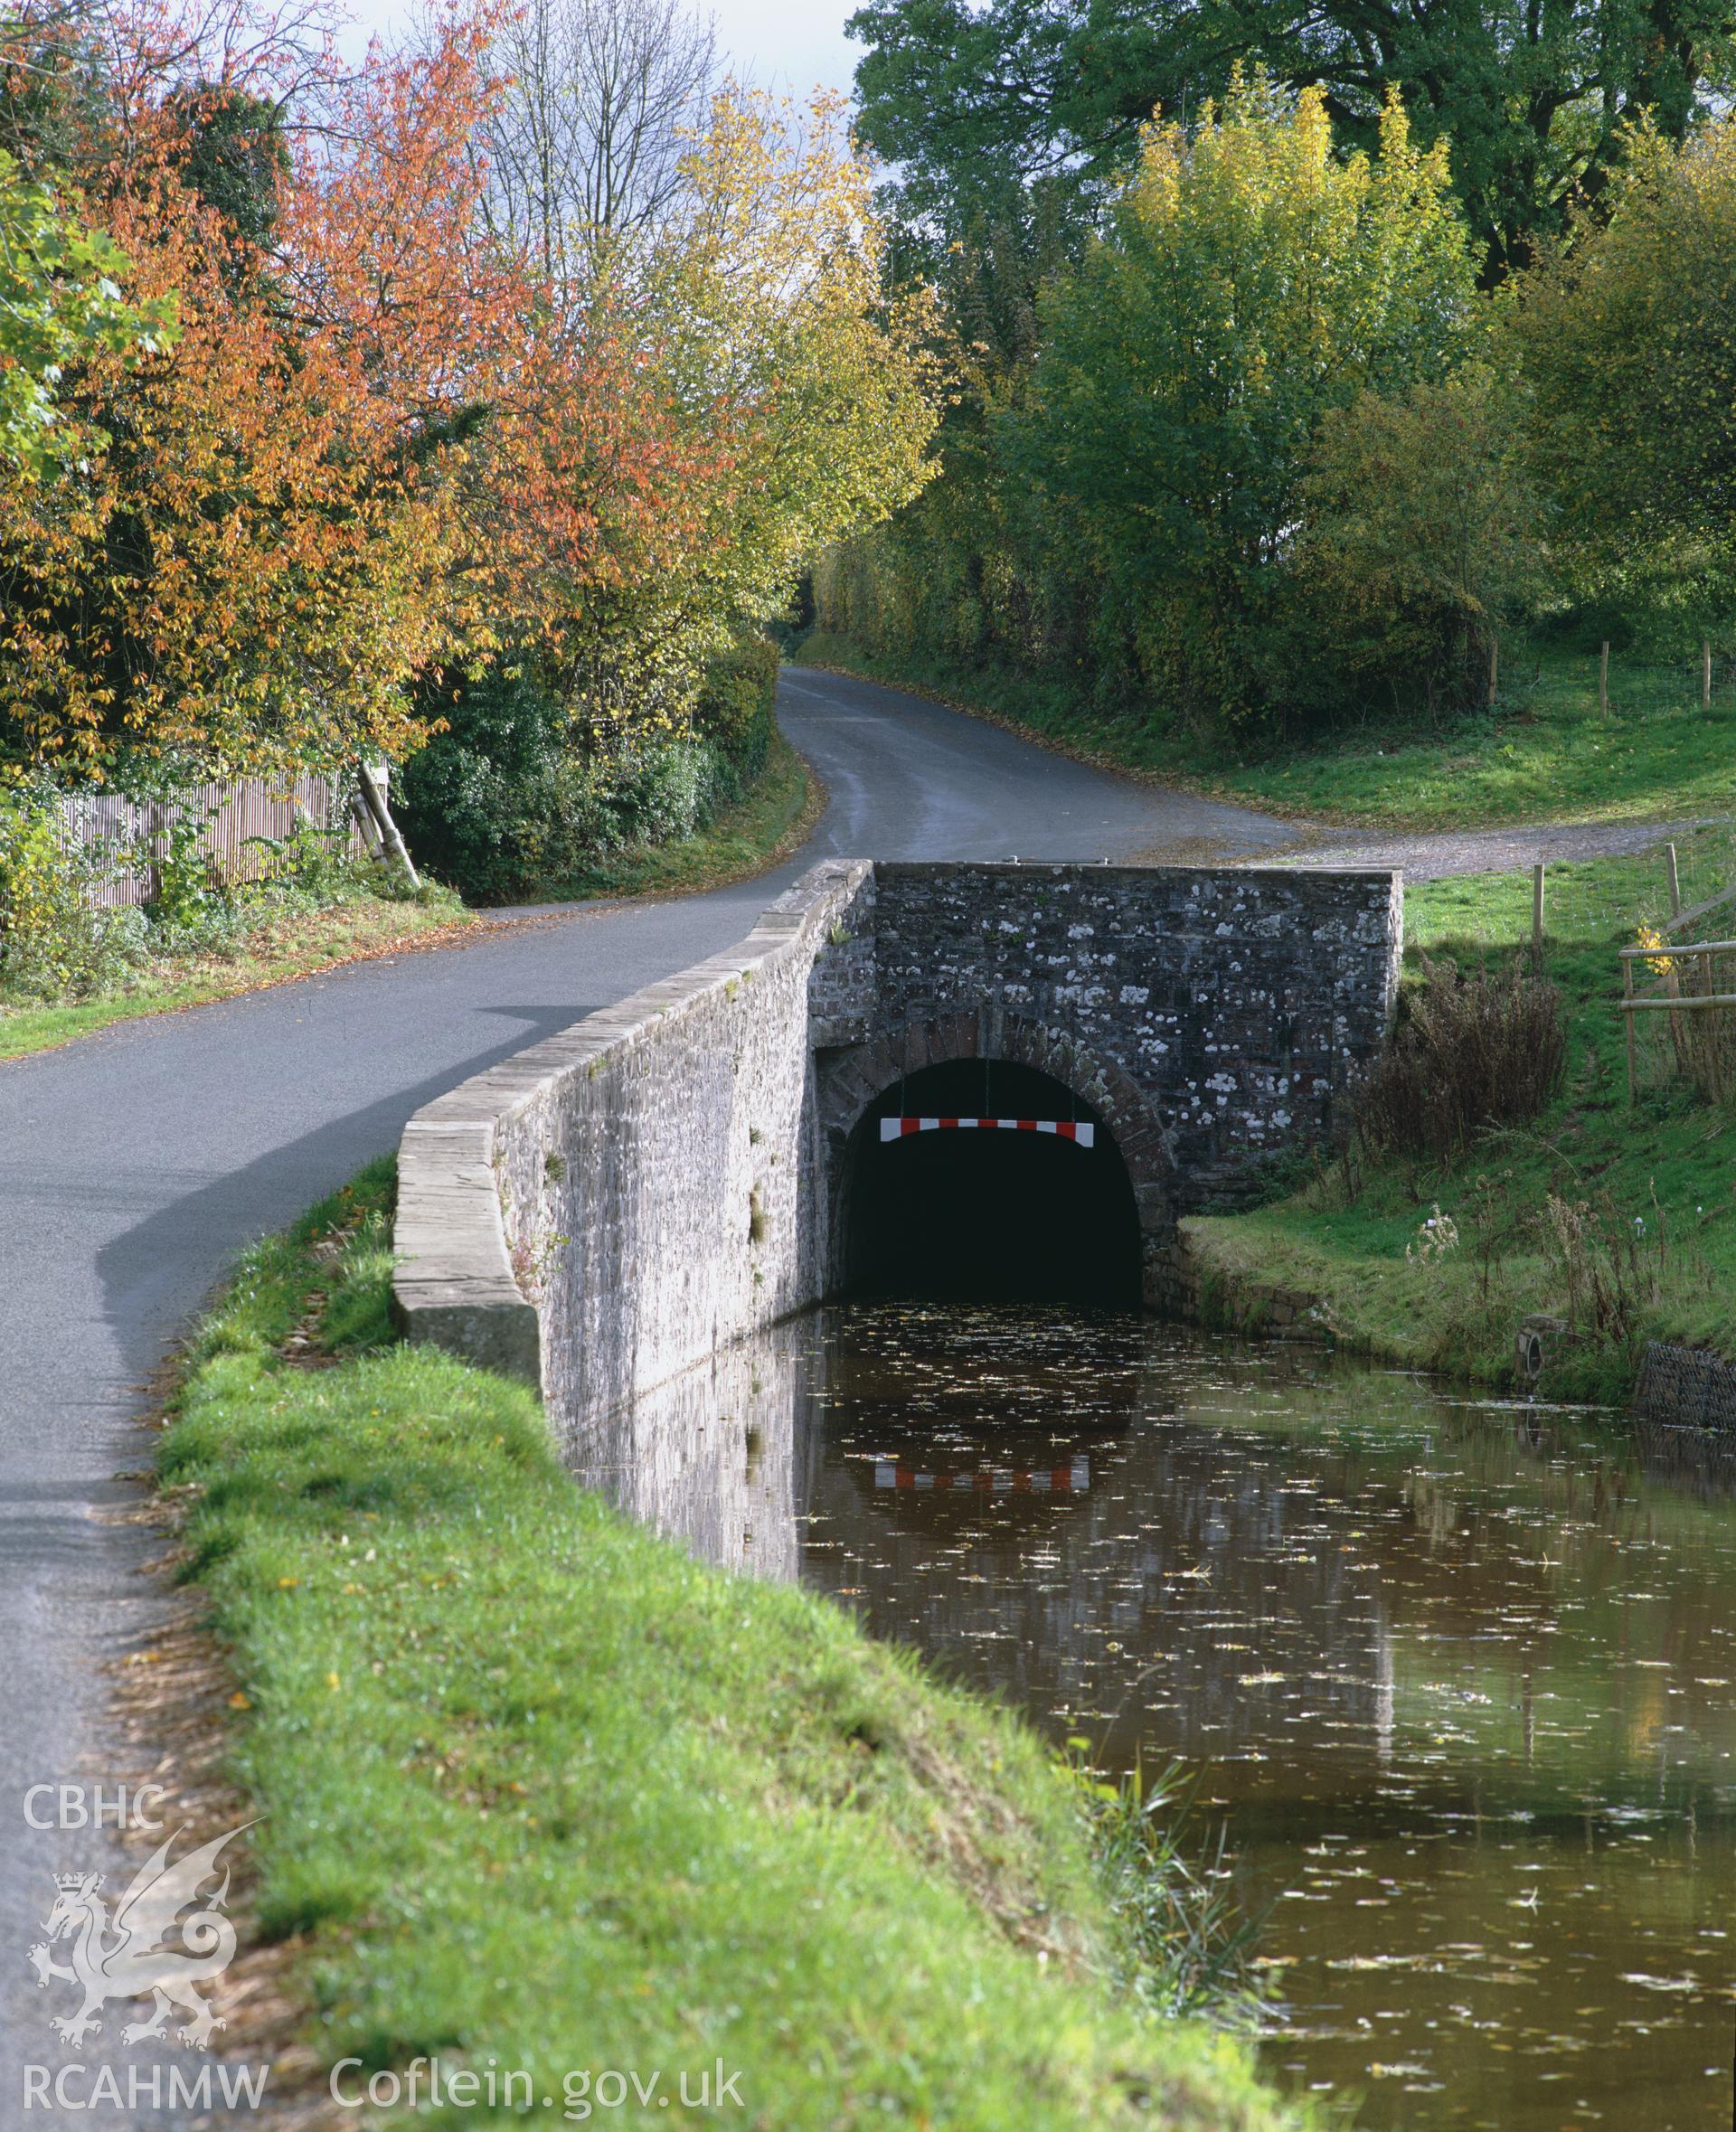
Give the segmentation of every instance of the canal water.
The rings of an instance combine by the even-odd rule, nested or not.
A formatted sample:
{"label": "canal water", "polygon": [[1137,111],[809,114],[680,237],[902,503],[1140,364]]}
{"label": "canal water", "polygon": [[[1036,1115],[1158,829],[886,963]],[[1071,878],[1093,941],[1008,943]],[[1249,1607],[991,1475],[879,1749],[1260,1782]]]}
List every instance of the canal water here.
{"label": "canal water", "polygon": [[1219,1342],[1138,1318],[987,1307],[863,1306],[816,1314],[717,1359],[573,1447],[580,1476],[725,1564],[804,1581],[964,1680],[1011,1701],[1058,1741],[1083,1735],[1105,1768],[1183,1763],[1199,1773],[1200,1836],[1223,1827],[1234,1895],[1255,1916],[1276,2005],[1262,2052],[1285,2086],[1359,2099],[1366,2127],[1724,2132],[1731,2126],[1736,2014],[1736,1466],[1688,1439],[1634,1435],[1597,1414],[1464,1399],[1313,1350]]}

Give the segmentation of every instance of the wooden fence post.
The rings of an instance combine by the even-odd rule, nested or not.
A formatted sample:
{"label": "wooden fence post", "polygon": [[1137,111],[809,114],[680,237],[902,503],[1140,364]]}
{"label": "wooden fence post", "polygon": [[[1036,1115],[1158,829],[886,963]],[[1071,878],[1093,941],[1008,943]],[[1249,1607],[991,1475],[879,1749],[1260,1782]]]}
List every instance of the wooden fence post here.
{"label": "wooden fence post", "polygon": [[356,769],[357,785],[364,803],[373,816],[384,844],[401,867],[411,889],[420,890],[420,877],[388,807],[384,796],[369,766],[358,763]]}
{"label": "wooden fence post", "polygon": [[[1623,1016],[1626,1025],[1626,1044],[1628,1104],[1631,1108],[1636,1099],[1637,1063],[1636,1016],[1630,1005]],[[1622,960],[1625,1001],[1631,1003],[1633,996],[1633,962],[1629,958]]]}
{"label": "wooden fence post", "polygon": [[1543,967],[1546,863],[1539,861],[1533,867],[1533,958],[1534,970],[1540,974]]}
{"label": "wooden fence post", "polygon": [[374,814],[363,794],[359,777],[351,799],[351,816],[361,835],[365,852],[370,858],[385,861],[390,855]]}
{"label": "wooden fence post", "polygon": [[1680,917],[1682,907],[1676,845],[1672,842],[1665,846],[1665,857],[1672,920]]}
{"label": "wooden fence post", "polygon": [[1600,651],[1599,685],[1599,711],[1600,717],[1608,714],[1608,693],[1609,650],[1609,640],[1603,640]]}
{"label": "wooden fence post", "polygon": [[1712,647],[1709,639],[1702,639],[1701,703],[1703,711],[1709,711],[1712,703]]}

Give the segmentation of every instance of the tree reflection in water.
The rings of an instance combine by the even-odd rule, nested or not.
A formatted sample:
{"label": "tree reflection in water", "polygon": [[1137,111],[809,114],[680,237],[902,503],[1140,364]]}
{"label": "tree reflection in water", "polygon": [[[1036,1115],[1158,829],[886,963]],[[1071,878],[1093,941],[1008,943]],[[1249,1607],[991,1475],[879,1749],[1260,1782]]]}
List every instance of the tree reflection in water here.
{"label": "tree reflection in water", "polygon": [[1451,1400],[1422,1383],[1297,1348],[1249,1349],[1127,1316],[882,1305],[815,1315],[691,1373],[573,1446],[580,1476],[723,1563],[807,1581],[965,1680],[1018,1702],[1058,1737],[1084,1732],[1108,1767],[1183,1759],[1206,1769],[1203,1796],[1226,1820],[1237,1890],[1267,1916],[1262,1946],[1281,1970],[1289,2017],[1267,2048],[1287,2079],[1364,2095],[1363,2125],[1557,2132],[1569,2124],[1693,2132],[1731,2123],[1730,2050],[1736,1963],[1736,1458],[1667,1431],[1633,1431],[1590,1414]]}

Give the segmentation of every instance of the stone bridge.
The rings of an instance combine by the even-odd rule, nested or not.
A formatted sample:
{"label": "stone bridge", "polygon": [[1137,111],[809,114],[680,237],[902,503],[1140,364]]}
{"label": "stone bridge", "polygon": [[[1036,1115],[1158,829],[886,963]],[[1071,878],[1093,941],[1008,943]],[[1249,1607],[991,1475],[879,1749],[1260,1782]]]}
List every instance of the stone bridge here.
{"label": "stone bridge", "polygon": [[[1400,878],[1389,872],[835,862],[816,868],[735,948],[586,1020],[434,1101],[410,1122],[401,1148],[396,1297],[408,1333],[530,1379],[569,1423],[608,1410],[779,1316],[850,1292],[1052,1294],[1112,1306],[1174,1307],[1177,1216],[1247,1193],[1276,1156],[1333,1140],[1391,1019],[1402,935]],[[918,1131],[886,1119],[931,1119],[940,1129]]]}

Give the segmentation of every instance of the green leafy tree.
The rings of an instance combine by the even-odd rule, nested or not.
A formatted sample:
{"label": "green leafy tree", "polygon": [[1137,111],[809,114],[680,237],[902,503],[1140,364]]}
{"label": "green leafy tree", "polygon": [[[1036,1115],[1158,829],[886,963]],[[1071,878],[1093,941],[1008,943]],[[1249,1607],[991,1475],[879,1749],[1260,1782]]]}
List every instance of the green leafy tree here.
{"label": "green leafy tree", "polygon": [[901,169],[901,187],[911,219],[933,218],[952,235],[1011,187],[1051,185],[1083,201],[1137,158],[1139,128],[1156,108],[1184,121],[1226,88],[1235,67],[1260,67],[1291,88],[1319,84],[1327,113],[1348,142],[1373,150],[1388,94],[1401,94],[1422,142],[1450,141],[1455,182],[1493,273],[1526,259],[1534,232],[1559,228],[1574,191],[1599,184],[1627,123],[1646,111],[1667,137],[1684,138],[1709,95],[1731,81],[1736,22],[1730,0],[1578,0],[1545,6],[1509,0],[1423,0],[1400,8],[1383,0],[1098,0],[1088,7],[1056,0],[871,0],[850,20],[851,33],[870,47],[858,70],[863,139]]}
{"label": "green leafy tree", "polygon": [[1510,331],[1534,400],[1532,453],[1537,477],[1556,501],[1564,545],[1588,590],[1690,613],[1703,624],[1728,615],[1736,594],[1736,122],[1722,120],[1681,148],[1650,127],[1637,131],[1611,192],[1607,217],[1581,217],[1568,241],[1525,279],[1510,311]]}
{"label": "green leafy tree", "polygon": [[1192,137],[1175,125],[1149,128],[1137,172],[1115,204],[1108,233],[1044,300],[1045,337],[1028,404],[1006,420],[1005,448],[1010,470],[1058,542],[1090,561],[1135,643],[1140,673],[1174,708],[1196,719],[1271,712],[1289,693],[1293,649],[1283,635],[1283,593],[1303,513],[1302,477],[1323,418],[1364,391],[1399,391],[1450,366],[1467,340],[1474,293],[1465,229],[1449,195],[1443,149],[1418,152],[1396,99],[1386,108],[1379,157],[1336,156],[1321,92],[1288,99],[1267,83],[1235,81],[1222,110],[1208,110]]}
{"label": "green leafy tree", "polygon": [[1420,383],[1401,397],[1368,392],[1323,416],[1302,486],[1308,520],[1300,542],[1293,605],[1314,628],[1319,666],[1335,684],[1403,709],[1451,712],[1482,696],[1492,638],[1534,600],[1545,580],[1540,502],[1522,461],[1520,394],[1486,363],[1471,363],[1446,382]]}
{"label": "green leafy tree", "polygon": [[104,231],[83,228],[48,184],[25,178],[14,156],[0,148],[0,457],[27,469],[41,470],[57,458],[94,448],[90,433],[61,421],[56,392],[68,368],[90,354],[159,350],[176,338],[176,308],[171,299],[129,305],[120,288],[128,260]]}

